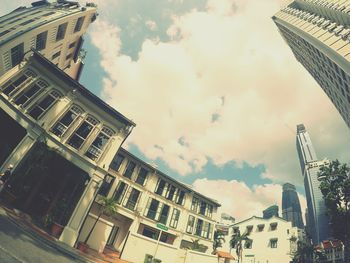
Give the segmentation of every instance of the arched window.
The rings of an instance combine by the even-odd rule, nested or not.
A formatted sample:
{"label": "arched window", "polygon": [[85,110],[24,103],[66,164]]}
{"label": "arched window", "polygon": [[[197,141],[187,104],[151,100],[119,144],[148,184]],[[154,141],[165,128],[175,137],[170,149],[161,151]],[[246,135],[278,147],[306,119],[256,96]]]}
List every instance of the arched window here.
{"label": "arched window", "polygon": [[62,96],[57,90],[52,90],[50,93],[45,96],[35,104],[35,106],[30,109],[28,113],[30,116],[36,120],[37,120],[44,115],[47,111],[57,100],[59,98]]}
{"label": "arched window", "polygon": [[73,105],[55,124],[52,128],[51,131],[53,133],[57,136],[60,137],[62,137],[67,130],[72,124],[76,118],[84,112],[83,109],[76,105]]}
{"label": "arched window", "polygon": [[42,79],[39,79],[38,81],[29,87],[24,90],[24,92],[17,97],[14,102],[17,105],[22,105],[23,109],[24,108],[26,103],[28,102],[37,94],[43,89],[48,87],[49,85],[47,82]]}
{"label": "arched window", "polygon": [[37,76],[37,74],[30,70],[26,70],[24,73],[15,80],[14,81],[10,80],[9,82],[5,83],[1,89],[5,95],[10,96],[11,92],[13,94],[27,79],[31,77],[33,78]]}
{"label": "arched window", "polygon": [[85,154],[86,156],[95,161],[96,160],[98,159],[110,138],[111,137],[113,136],[114,132],[113,130],[107,127],[103,127],[101,131],[97,136]]}
{"label": "arched window", "polygon": [[75,131],[68,141],[68,144],[74,148],[76,149],[80,149],[80,148],[83,144],[92,131],[95,126],[99,123],[94,117],[90,116],[88,116]]}

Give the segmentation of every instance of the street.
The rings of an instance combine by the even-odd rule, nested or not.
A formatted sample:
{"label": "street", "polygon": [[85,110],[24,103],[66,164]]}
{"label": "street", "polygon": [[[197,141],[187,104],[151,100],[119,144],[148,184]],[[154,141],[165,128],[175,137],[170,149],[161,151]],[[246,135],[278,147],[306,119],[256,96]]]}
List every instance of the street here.
{"label": "street", "polygon": [[39,241],[34,239],[21,229],[17,227],[14,223],[12,223],[6,214],[5,211],[0,208],[0,263],[46,263],[67,263],[76,262],[74,259],[46,245]]}

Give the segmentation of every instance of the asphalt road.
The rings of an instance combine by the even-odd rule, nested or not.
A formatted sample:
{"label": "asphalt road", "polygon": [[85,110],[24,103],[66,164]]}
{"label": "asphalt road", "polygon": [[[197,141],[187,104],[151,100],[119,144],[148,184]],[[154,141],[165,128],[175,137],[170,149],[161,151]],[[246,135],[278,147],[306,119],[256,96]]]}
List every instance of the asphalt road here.
{"label": "asphalt road", "polygon": [[0,263],[69,263],[76,262],[74,259],[56,250],[33,238],[21,229],[16,225],[10,221],[5,212],[0,208]]}

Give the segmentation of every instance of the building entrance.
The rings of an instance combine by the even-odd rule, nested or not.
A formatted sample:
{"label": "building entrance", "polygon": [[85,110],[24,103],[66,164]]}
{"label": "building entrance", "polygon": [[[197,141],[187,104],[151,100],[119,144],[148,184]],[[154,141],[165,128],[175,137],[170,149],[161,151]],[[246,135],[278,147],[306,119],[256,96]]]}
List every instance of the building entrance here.
{"label": "building entrance", "polygon": [[24,137],[26,134],[26,130],[14,120],[4,111],[0,108],[0,167],[3,165],[6,160],[10,155],[15,148],[20,142]]}
{"label": "building entrance", "polygon": [[64,226],[67,224],[89,180],[88,174],[61,156],[58,152],[47,147],[45,143],[37,142],[32,148],[24,160],[23,159],[14,172],[5,193],[13,197],[13,206],[29,214],[38,222],[45,224],[54,222]]}

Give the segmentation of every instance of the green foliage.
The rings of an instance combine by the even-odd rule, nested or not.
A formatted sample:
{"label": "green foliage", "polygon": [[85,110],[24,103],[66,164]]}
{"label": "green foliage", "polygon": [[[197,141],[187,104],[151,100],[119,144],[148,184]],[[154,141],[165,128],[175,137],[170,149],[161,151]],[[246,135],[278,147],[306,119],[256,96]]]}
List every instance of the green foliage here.
{"label": "green foliage", "polygon": [[303,241],[298,241],[298,248],[296,252],[292,254],[293,258],[293,263],[318,263],[322,262],[327,259],[326,255],[323,249],[319,248],[315,248],[311,243],[307,243]]}
{"label": "green foliage", "polygon": [[200,252],[205,252],[207,250],[207,246],[204,245],[199,243],[201,241],[198,239],[192,239],[191,238],[192,242],[188,247],[187,245],[187,249]]}
{"label": "green foliage", "polygon": [[223,247],[222,246],[222,245],[225,241],[224,235],[222,231],[221,230],[217,230],[214,232],[213,243],[213,252],[211,253],[215,254],[217,250],[217,248]]}
{"label": "green foliage", "polygon": [[248,233],[246,232],[242,234],[241,234],[239,230],[237,232],[232,235],[230,242],[230,248],[235,248],[236,250],[236,254],[238,258],[238,263],[241,262],[242,262],[242,258],[243,248],[242,242],[248,240]]}
{"label": "green foliage", "polygon": [[320,186],[321,192],[322,192],[330,219],[334,237],[341,240],[345,243],[348,243],[350,240],[350,167],[346,164],[342,164],[337,160],[331,162],[329,166],[321,168],[318,175],[321,182]]}

